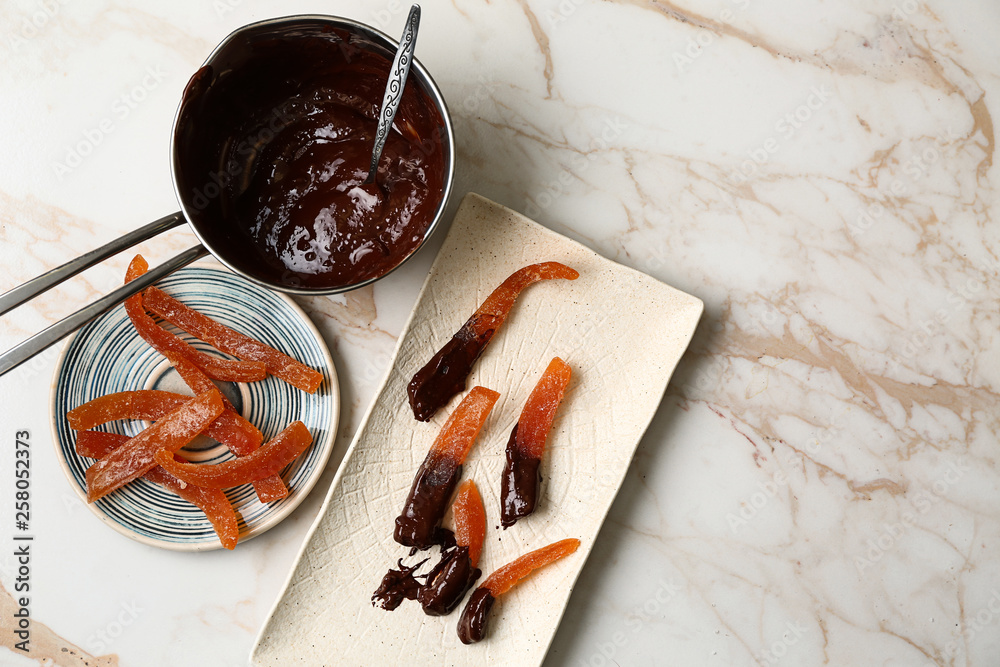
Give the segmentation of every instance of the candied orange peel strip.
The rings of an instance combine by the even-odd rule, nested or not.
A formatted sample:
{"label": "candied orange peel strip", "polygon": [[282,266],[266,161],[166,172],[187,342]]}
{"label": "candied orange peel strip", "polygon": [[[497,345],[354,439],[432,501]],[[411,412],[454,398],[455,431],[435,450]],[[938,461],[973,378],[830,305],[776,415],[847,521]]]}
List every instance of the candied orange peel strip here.
{"label": "candied orange peel strip", "polygon": [[485,537],[486,519],[481,498],[474,482],[470,478],[461,485],[453,505],[455,528],[455,547],[442,549],[440,561],[427,573],[424,584],[419,587],[416,598],[425,614],[435,616],[449,615],[458,605],[482,574],[477,566]]}
{"label": "candied orange peel strip", "polygon": [[[233,406],[223,393],[222,398],[226,410],[217,421],[221,427],[234,429],[242,433],[243,437],[234,440],[230,449],[238,456],[252,453],[263,441],[263,436],[259,429],[235,411]],[[165,355],[187,386],[196,394],[211,390],[216,387],[211,379],[193,363],[184,356],[168,351]]]}
{"label": "candied orange peel strip", "polygon": [[[246,382],[262,380],[266,377],[267,371],[265,365],[257,361],[231,360],[218,357],[199,351],[180,338],[158,326],[145,310],[142,294],[136,294],[125,300],[126,311],[138,334],[152,347],[161,353],[171,352],[184,356],[214,379],[238,382]],[[148,262],[140,255],[136,255],[127,269],[125,283],[145,274],[148,269]]]}
{"label": "candied orange peel strip", "polygon": [[[256,450],[263,441],[263,436],[257,428],[235,411],[228,399],[223,395],[223,401],[227,410],[213,423],[220,427],[236,430],[247,436],[245,440],[240,439],[237,447],[229,446],[236,456],[246,456]],[[192,363],[183,356],[168,352],[166,356],[177,372],[192,391],[199,393],[214,387],[213,381]],[[259,501],[266,504],[285,497],[290,493],[279,475],[273,475],[269,477],[254,481],[253,485]]]}
{"label": "candied orange peel strip", "polygon": [[538,501],[541,480],[539,470],[547,438],[556,413],[571,377],[571,369],[562,359],[555,357],[550,362],[526,402],[519,419],[512,432],[505,451],[505,464],[501,479],[501,524],[506,528],[514,525],[516,521],[533,513]]}
{"label": "candied orange peel strip", "polygon": [[155,453],[155,462],[168,472],[185,482],[206,488],[223,489],[241,485],[276,474],[289,464],[311,444],[312,436],[302,421],[294,421],[275,437],[250,455],[221,463],[212,465],[177,462],[166,448]]}
{"label": "candied orange peel strip", "polygon": [[426,422],[455,395],[465,390],[467,378],[473,366],[497,331],[505,321],[519,294],[529,285],[543,280],[560,279],[574,280],[580,275],[576,270],[557,262],[545,262],[524,267],[511,275],[491,293],[476,311],[443,347],[413,377],[407,388],[409,403],[416,419]]}
{"label": "candied orange peel strip", "polygon": [[116,449],[129,439],[129,436],[117,433],[84,430],[86,431],[79,431],[76,435],[75,451],[80,456],[98,459],[103,457]]}
{"label": "candied orange peel strip", "polygon": [[[162,486],[201,509],[212,525],[223,547],[230,550],[235,549],[239,536],[238,519],[234,509],[223,491],[216,489],[207,489],[183,482],[156,465],[144,474],[143,478]],[[77,434],[76,450],[79,455],[98,458],[106,455],[125,444],[130,438],[121,434],[92,431],[82,431]]]}
{"label": "candied orange peel strip", "polygon": [[535,571],[567,556],[576,551],[580,544],[578,539],[570,538],[546,546],[523,555],[493,572],[473,593],[464,609],[458,625],[458,634],[461,641],[465,644],[475,643],[483,639],[486,633],[490,610],[498,597]]}
{"label": "candied orange peel strip", "polygon": [[453,506],[453,510],[455,526],[455,540],[457,545],[467,547],[471,564],[474,568],[478,564],[486,534],[486,516],[481,496],[474,481],[470,479],[461,484]]}
{"label": "candied orange peel strip", "polygon": [[489,414],[500,396],[499,392],[480,386],[475,386],[448,419],[429,451],[436,456],[447,457],[456,465],[463,464]]}
{"label": "candied orange peel strip", "polygon": [[558,408],[571,378],[571,367],[558,357],[554,357],[546,368],[527,400],[518,420],[518,431],[516,437],[516,444],[524,456],[538,459],[542,457],[548,435]]}
{"label": "candied orange peel strip", "polygon": [[425,550],[434,544],[440,544],[451,535],[439,526],[461,473],[461,466],[500,394],[488,388],[478,386],[473,388],[452,413],[439,434],[417,472],[401,513],[395,520],[394,538],[399,544]]}
{"label": "candied orange peel strip", "polygon": [[148,480],[161,485],[198,507],[205,513],[219,538],[223,547],[229,550],[234,549],[239,539],[238,518],[234,509],[223,491],[218,489],[210,489],[186,483],[167,472],[161,467],[154,467],[143,476]]}
{"label": "candied orange peel strip", "polygon": [[551,544],[523,555],[496,570],[479,587],[488,589],[494,597],[498,597],[508,591],[520,581],[539,569],[559,560],[575,552],[580,545],[580,540],[575,538],[569,538]]}
{"label": "candied orange peel strip", "polygon": [[[86,430],[111,421],[125,419],[146,420],[155,421],[188,401],[192,397],[160,390],[134,390],[103,395],[74,408],[65,414],[69,425],[73,430]],[[248,432],[237,424],[231,425],[231,420],[225,417],[225,410],[221,416],[206,427],[204,434],[226,445],[235,453],[242,451],[252,451],[259,446],[263,438],[258,429],[252,426],[252,432]],[[215,389],[214,384],[209,391]]]}
{"label": "candied orange peel strip", "polygon": [[73,430],[86,430],[108,422],[120,419],[144,419],[153,420],[158,419],[168,412],[178,407],[191,398],[180,394],[158,390],[134,390],[101,395],[66,412],[67,423]]}
{"label": "candied orange peel strip", "polygon": [[269,373],[302,390],[313,394],[324,380],[322,373],[259,341],[234,330],[189,307],[155,287],[150,287],[143,293],[143,304],[159,316],[190,334],[212,345],[222,351],[245,360],[263,363]]}
{"label": "candied orange peel strip", "polygon": [[93,502],[144,474],[156,465],[154,457],[158,450],[164,449],[171,453],[181,448],[206,429],[224,410],[220,392],[213,389],[187,401],[161,418],[117,449],[90,466],[86,472],[88,502]]}

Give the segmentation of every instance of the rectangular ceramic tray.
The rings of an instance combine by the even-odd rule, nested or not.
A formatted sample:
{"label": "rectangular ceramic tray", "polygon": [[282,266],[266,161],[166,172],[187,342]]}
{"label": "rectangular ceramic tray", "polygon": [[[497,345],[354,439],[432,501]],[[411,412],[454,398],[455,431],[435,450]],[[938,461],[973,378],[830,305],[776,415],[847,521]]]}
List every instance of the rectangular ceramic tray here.
{"label": "rectangular ceramic tray", "polygon": [[[251,658],[253,665],[537,665],[543,660],[582,567],[626,473],[637,444],[656,411],[673,370],[690,341],[704,305],[699,300],[636,271],[606,259],[588,249],[482,197],[470,194],[463,202],[397,346],[393,363],[341,466],[282,593],[258,637]],[[386,571],[409,551],[392,540],[393,526],[418,467],[460,396],[455,398],[427,424],[414,420],[404,391],[413,374],[456,332],[482,301],[507,276],[525,265],[550,260],[562,262],[581,272],[577,281],[548,280],[528,287],[473,370],[468,386],[483,385],[502,393],[464,467],[463,477],[476,480],[486,506],[488,530],[480,565],[485,575],[523,553],[570,536],[583,541],[577,553],[535,574],[500,599],[494,607],[487,638],[476,645],[462,645],[455,631],[463,605],[448,617],[427,617],[416,603],[407,601],[393,613],[372,606],[370,599]],[[542,496],[537,511],[508,530],[499,530],[499,481],[506,442],[525,400],[550,359],[558,355],[571,366],[574,374],[553,426],[542,465]],[[425,553],[433,558],[422,571],[437,561],[438,548]]]}

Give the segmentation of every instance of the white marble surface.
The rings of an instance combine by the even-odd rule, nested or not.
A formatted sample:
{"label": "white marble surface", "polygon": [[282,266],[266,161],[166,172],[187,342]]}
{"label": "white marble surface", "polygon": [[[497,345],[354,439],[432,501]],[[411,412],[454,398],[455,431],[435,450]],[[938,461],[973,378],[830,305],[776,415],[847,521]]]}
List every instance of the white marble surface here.
{"label": "white marble surface", "polygon": [[[1000,6],[993,2],[694,0],[676,3],[504,0],[451,3],[426,0],[417,55],[437,78],[453,110],[460,152],[456,198],[472,189],[705,300],[706,316],[639,450],[548,656],[547,665],[1000,665],[1000,481],[998,470],[1000,238],[991,223],[998,210],[992,110],[997,108]],[[169,182],[167,137],[183,84],[215,44],[237,25],[280,14],[330,11],[401,31],[404,2],[154,2],[21,0],[0,4],[0,288],[5,289],[176,207]],[[12,442],[18,429],[31,430],[33,487],[32,611],[35,643],[50,631],[112,665],[241,665],[369,400],[436,248],[435,244],[374,289],[301,301],[327,336],[341,373],[344,408],[337,453],[317,491],[280,527],[230,553],[180,554],[145,547],[111,532],[75,501],[51,449],[47,400],[53,352],[0,379],[0,583],[14,586]],[[124,255],[0,320],[3,349],[121,281]],[[153,265],[192,242],[180,229],[141,247]],[[10,598],[0,598],[0,644],[10,638]],[[49,664],[0,648],[0,665]],[[55,665],[84,664],[58,651]]]}

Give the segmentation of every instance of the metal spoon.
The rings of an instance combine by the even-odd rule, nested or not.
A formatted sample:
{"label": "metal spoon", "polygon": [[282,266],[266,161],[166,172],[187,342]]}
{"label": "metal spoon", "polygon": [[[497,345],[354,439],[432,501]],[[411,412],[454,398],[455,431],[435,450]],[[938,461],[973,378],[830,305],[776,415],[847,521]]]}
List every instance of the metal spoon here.
{"label": "metal spoon", "polygon": [[393,121],[400,103],[413,56],[420,19],[420,5],[413,4],[406,21],[406,26],[393,61],[380,111],[375,143],[370,168],[366,182],[370,184],[375,182],[379,161],[392,127]]}
{"label": "metal spoon", "polygon": [[[174,121],[173,157],[171,161],[174,186],[182,211],[164,217],[0,295],[0,316],[69,278],[119,252],[160,233],[188,222],[204,245],[197,245],[23,342],[10,350],[0,352],[0,375],[4,374],[162,277],[209,253],[239,275],[271,289],[303,295],[337,293],[361,287],[381,278],[384,274],[348,286],[329,289],[309,289],[271,281],[252,274],[234,264],[225,244],[208,243],[206,232],[219,222],[219,218],[194,199],[194,194],[207,183],[215,184],[210,175],[192,171],[185,181],[198,187],[182,187],[180,175],[187,172],[187,160],[179,152],[177,138],[192,120],[181,112],[185,104],[183,100]],[[205,65],[217,65],[225,59],[227,70],[232,69],[232,53],[241,54],[250,52],[248,46],[303,35],[331,35],[331,27],[344,32],[386,55],[392,52],[392,39],[368,26],[345,18],[307,15],[270,19],[239,28],[227,37],[206,60]],[[454,135],[448,110],[443,97],[427,71],[417,61],[414,65],[416,85],[427,95],[441,115],[443,124],[440,135],[446,170],[441,200],[422,240],[429,238],[442,218],[450,195],[454,177]],[[405,69],[398,81],[396,102],[385,122],[384,136],[388,135],[412,58],[419,8],[414,5],[403,42],[396,55],[397,65],[405,58]],[[409,254],[416,253],[419,243]]]}

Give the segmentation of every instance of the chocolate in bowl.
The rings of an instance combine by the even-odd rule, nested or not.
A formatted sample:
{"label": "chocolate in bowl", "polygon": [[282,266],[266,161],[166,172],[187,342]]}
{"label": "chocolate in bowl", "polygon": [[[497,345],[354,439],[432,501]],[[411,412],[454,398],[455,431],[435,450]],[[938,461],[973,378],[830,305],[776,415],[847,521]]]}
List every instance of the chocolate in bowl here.
{"label": "chocolate in bowl", "polygon": [[365,185],[381,102],[396,43],[375,30],[347,20],[328,17],[291,17],[258,24],[238,41],[224,41],[188,84],[178,112],[174,136],[175,188],[196,234],[220,261],[252,280],[290,292],[312,294],[346,291],[384,276],[413,254],[433,230],[444,209],[453,177],[453,143],[447,110],[436,86],[417,61],[413,62],[394,125],[380,162],[376,183]]}

